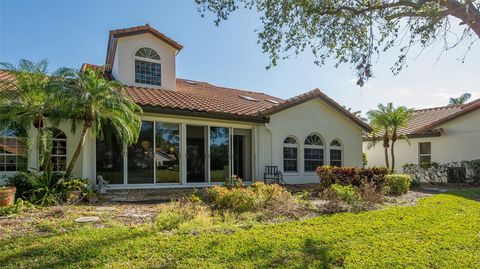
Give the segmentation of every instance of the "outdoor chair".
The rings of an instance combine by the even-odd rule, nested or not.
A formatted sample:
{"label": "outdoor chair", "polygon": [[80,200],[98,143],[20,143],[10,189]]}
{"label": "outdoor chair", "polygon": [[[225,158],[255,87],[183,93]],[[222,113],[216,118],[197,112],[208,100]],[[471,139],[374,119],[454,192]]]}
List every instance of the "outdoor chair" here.
{"label": "outdoor chair", "polygon": [[278,166],[267,166],[265,167],[264,178],[264,182],[267,184],[272,183],[281,184],[285,184],[285,182],[283,178],[283,175],[281,171],[279,171]]}

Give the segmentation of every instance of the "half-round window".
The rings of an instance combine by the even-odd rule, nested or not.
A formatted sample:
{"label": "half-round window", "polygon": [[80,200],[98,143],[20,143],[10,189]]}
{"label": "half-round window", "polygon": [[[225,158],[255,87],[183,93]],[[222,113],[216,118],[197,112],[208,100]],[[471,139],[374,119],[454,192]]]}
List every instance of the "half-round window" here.
{"label": "half-round window", "polygon": [[135,82],[148,85],[161,86],[161,68],[160,57],[156,51],[150,48],[144,47],[137,50],[134,61],[135,63]]}
{"label": "half-round window", "polygon": [[160,60],[160,57],[156,51],[152,49],[147,47],[143,47],[143,48],[138,49],[135,55],[135,56],[144,58],[156,60]]}
{"label": "half-round window", "polygon": [[298,172],[298,145],[297,141],[294,137],[288,136],[290,137],[285,138],[283,144],[283,166],[284,172]]}
{"label": "half-round window", "polygon": [[314,172],[318,166],[324,166],[324,146],[322,138],[318,135],[314,134],[310,134],[304,141],[304,166],[305,172]]}
{"label": "half-round window", "polygon": [[27,166],[27,135],[26,131],[21,128],[12,129],[7,129],[3,131],[0,131],[0,171],[21,171],[26,170]]}
{"label": "half-round window", "polygon": [[330,165],[333,166],[341,167],[343,162],[342,144],[341,143],[337,138],[330,143]]}

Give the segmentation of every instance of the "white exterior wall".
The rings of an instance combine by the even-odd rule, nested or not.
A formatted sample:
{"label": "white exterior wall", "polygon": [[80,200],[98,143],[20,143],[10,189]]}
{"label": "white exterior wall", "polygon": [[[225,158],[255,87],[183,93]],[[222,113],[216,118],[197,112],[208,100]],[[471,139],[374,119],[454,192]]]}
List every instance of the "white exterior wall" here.
{"label": "white exterior wall", "polygon": [[[419,158],[419,148],[418,143],[423,142],[431,142],[432,162],[445,163],[466,160],[480,159],[480,110],[476,110],[437,127],[443,129],[443,134],[439,137],[433,137],[409,139],[410,144],[405,140],[398,141],[395,145],[395,162],[396,170],[401,172],[401,167],[407,163],[411,163],[418,164]],[[378,141],[375,147],[368,149],[369,142],[363,142],[363,151],[367,154],[368,166],[385,166],[384,151],[381,141]]]}
{"label": "white exterior wall", "polygon": [[[94,140],[89,133],[87,136],[85,145],[77,161],[71,176],[85,178],[94,178],[94,165],[95,159],[91,157],[94,156]],[[75,151],[79,141],[82,129],[82,124],[78,124],[75,134],[71,132],[70,123],[64,122],[58,126],[57,128],[65,133],[67,137],[67,166],[70,161]],[[28,132],[29,136],[30,150],[28,154],[28,167],[31,169],[39,169],[39,159],[38,142],[36,139],[38,133],[35,128],[31,128]],[[7,178],[12,176],[18,172],[6,172],[2,171],[0,174],[0,186],[4,183]]]}
{"label": "white exterior wall", "polygon": [[[267,126],[259,126],[257,133],[259,138],[258,141],[259,155],[258,160],[259,164],[257,174],[263,177],[263,172],[266,165],[276,165],[283,172],[283,141],[288,136],[294,136],[299,143],[298,160],[298,173],[284,173],[284,180],[289,184],[318,183],[319,179],[315,173],[305,172],[304,167],[303,144],[306,137],[310,134],[315,133],[321,136],[324,142],[324,160],[325,164],[329,164],[329,156],[330,142],[335,139],[340,140],[343,146],[342,150],[343,166],[361,166],[362,162],[361,154],[362,146],[362,132],[361,128],[342,116],[320,100],[312,100],[277,113],[270,117],[270,122]],[[270,128],[271,132],[267,129]]]}
{"label": "white exterior wall", "polygon": [[[158,88],[169,90],[175,90],[176,86],[175,59],[177,51],[149,33],[144,34],[129,36],[118,38],[112,70],[114,78],[127,85],[137,86],[141,87]],[[150,85],[135,83],[135,52],[142,47],[147,47],[153,49],[159,54],[161,61],[161,87]]]}

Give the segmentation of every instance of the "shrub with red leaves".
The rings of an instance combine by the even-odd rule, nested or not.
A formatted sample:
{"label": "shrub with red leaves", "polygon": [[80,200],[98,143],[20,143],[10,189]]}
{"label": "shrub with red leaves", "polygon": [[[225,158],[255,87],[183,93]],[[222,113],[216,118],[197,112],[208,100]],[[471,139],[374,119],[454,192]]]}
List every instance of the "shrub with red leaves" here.
{"label": "shrub with red leaves", "polygon": [[347,167],[343,167],[321,166],[316,169],[317,176],[319,176],[320,182],[323,188],[328,188],[331,184],[350,185],[359,187],[365,182],[374,182],[376,186],[377,190],[381,190],[383,187],[385,181],[385,177],[388,173],[388,169],[385,167],[373,167],[369,168]]}

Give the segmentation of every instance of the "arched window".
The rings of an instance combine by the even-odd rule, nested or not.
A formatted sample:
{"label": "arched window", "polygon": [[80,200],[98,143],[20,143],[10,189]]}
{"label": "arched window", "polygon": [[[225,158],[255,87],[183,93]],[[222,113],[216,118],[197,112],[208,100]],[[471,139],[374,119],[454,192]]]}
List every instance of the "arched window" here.
{"label": "arched window", "polygon": [[52,133],[52,146],[50,158],[51,163],[53,166],[53,171],[66,171],[67,161],[67,137],[64,132],[56,128],[51,128],[50,130]]}
{"label": "arched window", "polygon": [[0,171],[21,171],[26,170],[27,166],[27,134],[25,130],[20,128],[16,129],[7,129],[1,132],[0,133]]}
{"label": "arched window", "polygon": [[340,141],[336,139],[330,143],[330,165],[333,166],[341,167],[342,165],[342,145]]}
{"label": "arched window", "polygon": [[297,172],[298,170],[298,145],[297,141],[294,137],[288,136],[290,137],[285,138],[283,148],[283,166],[284,172]]}
{"label": "arched window", "polygon": [[304,166],[305,172],[314,172],[317,167],[324,165],[324,149],[323,142],[320,136],[315,134],[311,134],[304,140]]}
{"label": "arched window", "polygon": [[138,83],[159,86],[161,86],[161,68],[160,57],[156,51],[150,48],[144,47],[137,50],[135,54],[135,82]]}

